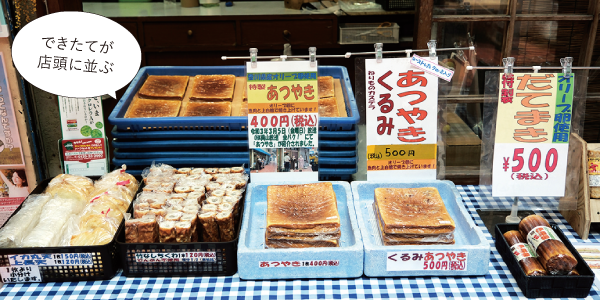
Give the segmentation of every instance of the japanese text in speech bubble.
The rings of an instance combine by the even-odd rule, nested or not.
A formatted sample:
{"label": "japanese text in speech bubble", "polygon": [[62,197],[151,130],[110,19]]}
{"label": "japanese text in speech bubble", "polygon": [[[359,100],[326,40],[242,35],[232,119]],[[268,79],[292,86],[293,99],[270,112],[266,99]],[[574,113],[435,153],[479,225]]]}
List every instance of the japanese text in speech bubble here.
{"label": "japanese text in speech bubble", "polygon": [[79,98],[100,96],[106,94],[116,98],[115,91],[127,85],[138,72],[141,60],[141,49],[133,35],[123,27],[110,19],[95,14],[80,12],[58,12],[36,19],[19,31],[13,43],[12,50],[13,61],[17,69],[24,78],[36,87],[53,94],[62,96]]}

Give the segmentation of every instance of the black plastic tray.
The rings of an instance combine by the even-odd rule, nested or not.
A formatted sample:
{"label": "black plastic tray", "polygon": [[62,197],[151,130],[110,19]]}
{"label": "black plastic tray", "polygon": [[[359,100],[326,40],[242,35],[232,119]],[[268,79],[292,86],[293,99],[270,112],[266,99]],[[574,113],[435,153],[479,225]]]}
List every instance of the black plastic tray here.
{"label": "black plastic tray", "polygon": [[[42,278],[42,282],[84,281],[95,280],[107,280],[113,278],[116,274],[119,267],[119,261],[116,255],[117,251],[116,246],[116,238],[123,229],[124,225],[122,220],[116,233],[111,242],[105,245],[93,246],[48,247],[14,248],[0,248],[0,266],[10,266],[9,259],[9,255],[37,254],[58,253],[92,253],[93,265],[89,266],[39,266],[40,274]],[[39,184],[30,194],[40,194],[44,191],[51,179],[46,179]],[[11,216],[11,218],[21,209],[22,203]],[[89,177],[93,180],[97,180],[100,177]],[[11,219],[9,218],[5,224]]]}
{"label": "black plastic tray", "polygon": [[[237,218],[236,231],[236,237],[232,241],[224,242],[164,243],[125,243],[125,230],[120,231],[117,237],[118,250],[123,270],[123,275],[129,277],[197,276],[229,276],[237,273],[237,255],[239,234],[241,227],[241,218],[243,215],[245,196],[245,191],[239,204],[240,211]],[[135,257],[136,253],[175,253],[177,252],[215,252],[216,256],[216,262],[137,262]],[[131,206],[127,212],[133,213],[133,207]],[[198,238],[201,240],[201,233]]]}
{"label": "black plastic tray", "polygon": [[506,232],[512,230],[518,230],[518,224],[497,224],[495,228],[496,234],[495,246],[517,282],[520,289],[527,298],[584,298],[588,296],[594,281],[594,273],[565,236],[556,224],[552,224],[552,228],[560,239],[576,258],[578,262],[576,269],[580,275],[578,276],[526,276],[510,249],[506,240],[503,235]]}

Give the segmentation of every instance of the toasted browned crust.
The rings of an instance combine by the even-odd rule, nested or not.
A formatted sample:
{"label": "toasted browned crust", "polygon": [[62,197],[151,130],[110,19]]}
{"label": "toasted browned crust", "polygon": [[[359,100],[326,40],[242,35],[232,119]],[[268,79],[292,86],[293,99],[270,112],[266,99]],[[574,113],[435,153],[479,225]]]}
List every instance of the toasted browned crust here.
{"label": "toasted browned crust", "polygon": [[321,182],[319,183],[296,185],[277,185],[269,186],[267,190],[267,229],[272,232],[280,228],[287,228],[297,230],[310,229],[318,231],[327,228],[340,228],[340,218],[337,209],[336,195],[330,182]]}
{"label": "toasted browned crust", "polygon": [[185,117],[200,116],[231,116],[231,102],[190,102],[185,104],[181,114],[181,116]]}
{"label": "toasted browned crust", "polygon": [[143,84],[138,93],[140,97],[154,99],[161,99],[182,100],[189,80],[189,76],[176,76],[150,75]]}
{"label": "toasted browned crust", "polygon": [[234,75],[197,75],[194,80],[194,84],[191,91],[190,100],[224,101],[232,101],[234,92],[235,82],[236,80]]}
{"label": "toasted browned crust", "polygon": [[134,98],[134,99],[127,111],[124,118],[140,118],[163,117],[177,117],[181,106],[181,101],[167,100],[151,100],[138,98]]}
{"label": "toasted browned crust", "polygon": [[329,98],[323,98],[319,99],[319,113],[320,117],[340,117],[337,104],[337,100],[334,96]]}
{"label": "toasted browned crust", "polygon": [[319,76],[318,79],[319,98],[323,98],[334,97],[334,80],[332,76]]}

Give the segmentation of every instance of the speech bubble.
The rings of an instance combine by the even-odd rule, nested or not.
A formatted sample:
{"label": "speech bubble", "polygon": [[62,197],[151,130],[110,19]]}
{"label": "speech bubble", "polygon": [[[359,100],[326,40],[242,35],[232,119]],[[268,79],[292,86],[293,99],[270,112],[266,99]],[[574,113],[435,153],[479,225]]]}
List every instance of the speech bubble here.
{"label": "speech bubble", "polygon": [[139,44],[130,32],[117,23],[105,17],[90,13],[80,12],[57,12],[32,21],[19,31],[13,43],[12,54],[14,65],[22,76],[33,85],[49,93],[62,96],[79,98],[94,97],[108,94],[116,99],[115,91],[127,85],[137,74],[141,61],[141,50]]}

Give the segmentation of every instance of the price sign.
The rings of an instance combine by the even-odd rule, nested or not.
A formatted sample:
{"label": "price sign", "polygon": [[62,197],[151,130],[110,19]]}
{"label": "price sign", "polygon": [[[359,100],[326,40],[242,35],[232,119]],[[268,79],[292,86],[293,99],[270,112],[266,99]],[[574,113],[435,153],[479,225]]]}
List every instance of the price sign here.
{"label": "price sign", "polygon": [[493,189],[492,193],[494,197],[535,196],[564,197],[569,137],[572,112],[572,104],[574,85],[574,77],[566,78],[562,74],[517,73],[513,74],[501,74],[493,165]]}
{"label": "price sign", "polygon": [[406,271],[411,270],[438,271],[442,270],[453,271],[467,271],[468,252],[458,251],[408,251],[404,252],[387,252],[387,271]]}
{"label": "price sign", "polygon": [[34,265],[41,266],[58,266],[81,265],[85,265],[89,266],[93,265],[92,253],[46,253],[42,254],[34,254],[8,255],[10,266],[30,266]]}
{"label": "price sign", "polygon": [[275,180],[318,180],[318,172],[314,171],[311,164],[317,162],[319,112],[318,77],[316,63],[312,67],[310,61],[297,61],[281,62],[272,61],[268,62],[256,62],[255,67],[248,61],[247,68],[248,121],[249,139],[251,178],[253,182]]}
{"label": "price sign", "polygon": [[0,275],[3,283],[19,283],[38,282],[42,282],[42,278],[40,274],[38,266],[26,266],[24,267],[0,267]]}
{"label": "price sign", "polygon": [[339,260],[292,260],[290,261],[259,261],[259,268],[287,268],[308,267],[339,267]]}
{"label": "price sign", "polygon": [[174,262],[216,262],[216,252],[171,252],[173,253],[165,252],[159,253],[135,253],[136,262],[149,263]]}
{"label": "price sign", "polygon": [[411,58],[389,58],[377,63],[376,59],[365,60],[366,72],[367,163],[367,180],[387,181],[392,180],[398,176],[409,176],[413,179],[420,180],[435,180],[436,177],[438,78],[429,73],[411,66]]}

